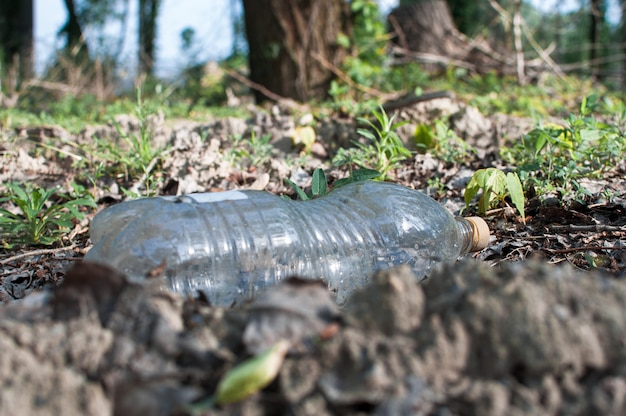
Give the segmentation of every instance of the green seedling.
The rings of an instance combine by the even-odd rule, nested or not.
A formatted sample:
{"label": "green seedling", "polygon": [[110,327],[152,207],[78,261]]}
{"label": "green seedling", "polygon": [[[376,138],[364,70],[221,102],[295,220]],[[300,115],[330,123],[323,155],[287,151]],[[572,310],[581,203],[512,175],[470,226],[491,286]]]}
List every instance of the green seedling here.
{"label": "green seedling", "polygon": [[271,383],[278,374],[289,348],[289,342],[285,340],[281,340],[266,351],[255,357],[248,359],[227,372],[219,383],[215,395],[207,399],[193,405],[189,406],[188,410],[193,414],[201,414],[215,405],[226,405],[240,401],[261,390]]}
{"label": "green seedling", "polygon": [[271,134],[266,134],[258,138],[254,131],[252,131],[249,138],[235,138],[232,149],[229,149],[225,156],[228,161],[233,165],[248,166],[262,166],[269,162],[272,154],[273,146],[270,142],[272,138]]}
{"label": "green seedling", "polygon": [[381,177],[381,172],[371,169],[359,169],[351,172],[348,177],[337,180],[334,184],[335,189],[350,183],[363,181],[376,179]]}
{"label": "green seedling", "polygon": [[[295,183],[289,179],[285,178],[285,182],[290,185],[297,195],[299,199],[304,200],[313,199],[327,194],[329,191],[327,183],[327,179],[324,172],[321,168],[316,168],[313,174],[310,194],[306,192]],[[352,172],[349,177],[340,179],[335,182],[333,188],[335,189],[353,182],[369,180],[380,177],[380,172],[369,169],[360,169]]]}
{"label": "green seedling", "polygon": [[464,200],[465,198],[466,208],[481,189],[482,194],[479,200],[478,212],[483,215],[490,209],[494,208],[504,203],[505,199],[508,195],[521,216],[525,224],[525,213],[524,209],[525,199],[520,179],[516,173],[510,172],[506,174],[501,170],[494,168],[488,168],[476,171],[470,180],[465,190]]}
{"label": "green seedling", "polygon": [[144,172],[146,168],[156,157],[157,159],[164,150],[160,148],[154,148],[152,141],[152,132],[149,126],[148,119],[150,112],[142,100],[141,91],[138,87],[137,92],[137,102],[135,110],[137,118],[139,122],[139,134],[127,134],[121,130],[119,123],[115,123],[116,130],[122,139],[129,145],[130,151],[130,157],[127,161],[139,166]]}
{"label": "green seedling", "polygon": [[561,124],[547,123],[534,129],[523,137],[521,141],[511,148],[503,148],[502,153],[503,159],[518,166],[518,172],[521,179],[526,185],[532,184],[539,195],[555,190],[564,193],[571,191],[577,192],[577,179],[585,177],[600,177],[605,171],[610,170],[620,162],[626,152],[626,137],[620,116],[611,123],[597,120],[593,115],[593,111],[598,108],[597,97],[592,96],[583,100],[580,107],[579,115],[572,114]]}
{"label": "green seedling", "polygon": [[[72,198],[68,195],[59,193],[56,188],[46,190],[42,188],[27,185],[24,189],[16,183],[7,183],[8,196],[0,198],[0,203],[11,203],[19,208],[20,213],[14,213],[4,209],[0,209],[0,228],[4,246],[11,247],[17,243],[33,245],[50,245],[60,240],[73,226],[75,221],[80,221],[85,215],[79,209],[83,207],[97,208],[96,204],[91,196]],[[54,195],[65,202],[58,203],[51,200]]]}
{"label": "green seedling", "polygon": [[296,193],[299,199],[304,200],[314,199],[314,198],[325,195],[328,192],[327,181],[324,171],[320,167],[314,170],[312,177],[312,184],[310,193],[306,193],[303,189],[294,182],[287,178],[284,179],[285,182],[292,187],[292,188]]}
{"label": "green seedling", "polygon": [[400,167],[401,162],[412,156],[411,151],[405,147],[395,130],[406,123],[404,122],[394,123],[395,116],[389,117],[381,106],[379,111],[374,110],[373,115],[379,123],[375,123],[365,118],[359,118],[360,121],[368,125],[371,130],[367,129],[357,129],[358,134],[369,140],[365,143],[354,142],[356,148],[348,150],[339,151],[333,161],[334,164],[338,166],[355,164],[363,168],[368,168],[380,172],[380,179],[384,180],[388,178],[391,171]]}
{"label": "green seedling", "polygon": [[467,159],[471,154],[477,151],[455,134],[443,120],[436,120],[434,126],[423,124],[417,126],[413,136],[418,149],[429,152],[434,156],[448,163],[460,163]]}

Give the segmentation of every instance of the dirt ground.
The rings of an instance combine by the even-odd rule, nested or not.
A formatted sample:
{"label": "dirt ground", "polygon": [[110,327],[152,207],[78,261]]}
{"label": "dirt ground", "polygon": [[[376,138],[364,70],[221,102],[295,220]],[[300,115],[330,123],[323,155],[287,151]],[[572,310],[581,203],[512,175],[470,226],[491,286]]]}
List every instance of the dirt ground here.
{"label": "dirt ground", "polygon": [[[0,408],[1,414],[130,415],[209,414],[271,415],[370,414],[393,415],[621,415],[626,411],[626,282],[608,276],[540,263],[505,263],[493,268],[471,259],[438,270],[421,286],[406,268],[379,273],[365,289],[354,294],[342,310],[338,310],[323,284],[289,280],[249,306],[232,309],[213,308],[198,300],[187,300],[149,285],[129,284],[121,274],[100,265],[80,263],[68,273],[64,283],[53,292],[39,292],[26,298],[24,304],[12,303],[1,309]],[[238,362],[276,343],[280,339],[288,340],[290,348],[276,378],[267,388],[239,402],[192,411],[189,404],[212,395],[221,377]]]}
{"label": "dirt ground", "polygon": [[[279,414],[490,415],[626,415],[626,193],[625,166],[618,166],[601,180],[584,180],[588,195],[575,201],[529,197],[526,225],[512,209],[495,210],[486,216],[493,234],[488,248],[455,264],[443,266],[421,285],[403,268],[381,273],[339,309],[322,284],[289,280],[252,304],[230,309],[214,308],[199,299],[188,299],[159,289],[158,282],[130,283],[121,274],[102,265],[79,262],[88,248],[89,218],[77,225],[63,246],[44,249],[24,247],[0,251],[0,341],[3,353],[0,357],[0,413],[19,415],[54,414],[115,415],[224,414],[261,415]],[[310,123],[308,114],[297,116],[277,107],[268,112],[257,111],[251,119],[215,119],[203,123],[152,118],[155,142],[170,149],[158,166],[164,194],[250,188],[289,194],[281,178],[288,177],[305,188],[310,182],[310,173],[341,146],[357,140],[355,120],[331,118],[315,122],[316,143],[303,168],[294,168],[288,158],[300,155],[302,147],[288,139],[297,127]],[[532,129],[533,121],[501,115],[487,117],[447,96],[400,110],[399,118],[415,124],[447,114],[456,133],[479,150],[474,161],[462,167],[418,153],[395,173],[397,182],[426,191],[455,215],[463,209],[462,191],[476,168],[498,165],[497,148]],[[38,149],[32,142],[57,139],[59,148],[91,140],[95,134],[116,141],[116,129],[110,124],[71,134],[57,126],[24,126],[5,133],[12,140],[3,146],[0,182],[29,180],[44,185],[67,185],[76,174],[64,159]],[[260,392],[236,403],[199,409],[190,405],[213,395],[222,376],[232,367],[280,341],[288,340],[290,346],[275,380]],[[273,135],[273,155],[260,166],[230,162],[226,156],[233,136],[251,132]],[[100,208],[122,199],[121,186],[139,185],[101,177],[96,190]],[[132,116],[117,119],[128,132],[139,128]],[[331,181],[347,175],[344,170],[328,170]],[[428,188],[431,178],[439,178],[443,189]]]}

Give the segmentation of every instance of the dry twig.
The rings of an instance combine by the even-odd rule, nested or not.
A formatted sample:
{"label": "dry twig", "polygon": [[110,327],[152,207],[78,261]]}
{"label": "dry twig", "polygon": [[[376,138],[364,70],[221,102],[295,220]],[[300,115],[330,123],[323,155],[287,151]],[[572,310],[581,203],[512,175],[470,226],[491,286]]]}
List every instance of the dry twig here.
{"label": "dry twig", "polygon": [[61,252],[69,251],[73,250],[77,245],[73,242],[70,246],[52,249],[41,249],[18,254],[2,260],[0,260],[0,265],[4,265],[14,261],[29,257],[40,255],[55,254]]}

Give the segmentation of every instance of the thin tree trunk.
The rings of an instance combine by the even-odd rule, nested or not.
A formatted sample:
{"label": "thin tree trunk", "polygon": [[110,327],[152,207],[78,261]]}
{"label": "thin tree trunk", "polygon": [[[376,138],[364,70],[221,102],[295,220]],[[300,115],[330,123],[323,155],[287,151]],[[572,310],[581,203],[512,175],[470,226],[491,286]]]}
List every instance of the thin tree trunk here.
{"label": "thin tree trunk", "polygon": [[526,83],[525,72],[524,68],[525,68],[522,40],[522,33],[521,26],[522,22],[521,9],[521,0],[515,0],[514,5],[513,23],[514,42],[516,57],[516,66],[518,82],[520,85],[524,85]]}
{"label": "thin tree trunk", "polygon": [[599,71],[598,50],[600,43],[600,29],[604,20],[603,12],[604,8],[603,0],[590,0],[590,30],[589,35],[590,49],[590,53],[589,57],[591,65],[591,76],[594,80],[599,78]]}
{"label": "thin tree trunk", "polygon": [[89,50],[83,34],[74,0],[64,0],[68,16],[67,20],[60,32],[65,34],[66,38],[66,49],[75,59],[79,63],[83,63],[89,60]]}
{"label": "thin tree trunk", "polygon": [[160,0],[139,0],[139,70],[140,74],[152,75],[154,70],[155,54],[155,42],[157,30],[156,23],[160,5]]}
{"label": "thin tree trunk", "polygon": [[626,24],[626,0],[620,0],[621,12],[621,19],[619,31],[619,39],[621,43],[621,50],[623,54],[624,58],[622,65],[620,77],[620,85],[622,89],[626,86]]}
{"label": "thin tree trunk", "polygon": [[5,0],[0,3],[0,48],[3,70],[16,73],[21,81],[31,77],[33,73],[33,0],[29,0],[9,1]]}

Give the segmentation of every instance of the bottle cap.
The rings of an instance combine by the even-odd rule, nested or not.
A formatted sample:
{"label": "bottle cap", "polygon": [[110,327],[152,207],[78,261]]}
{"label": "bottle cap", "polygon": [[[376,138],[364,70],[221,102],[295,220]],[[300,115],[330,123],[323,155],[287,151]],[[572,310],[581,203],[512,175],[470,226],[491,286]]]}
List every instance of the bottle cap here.
{"label": "bottle cap", "polygon": [[490,230],[486,222],[480,217],[467,217],[465,218],[471,226],[472,232],[472,245],[470,249],[471,252],[483,250],[488,245],[490,237]]}

